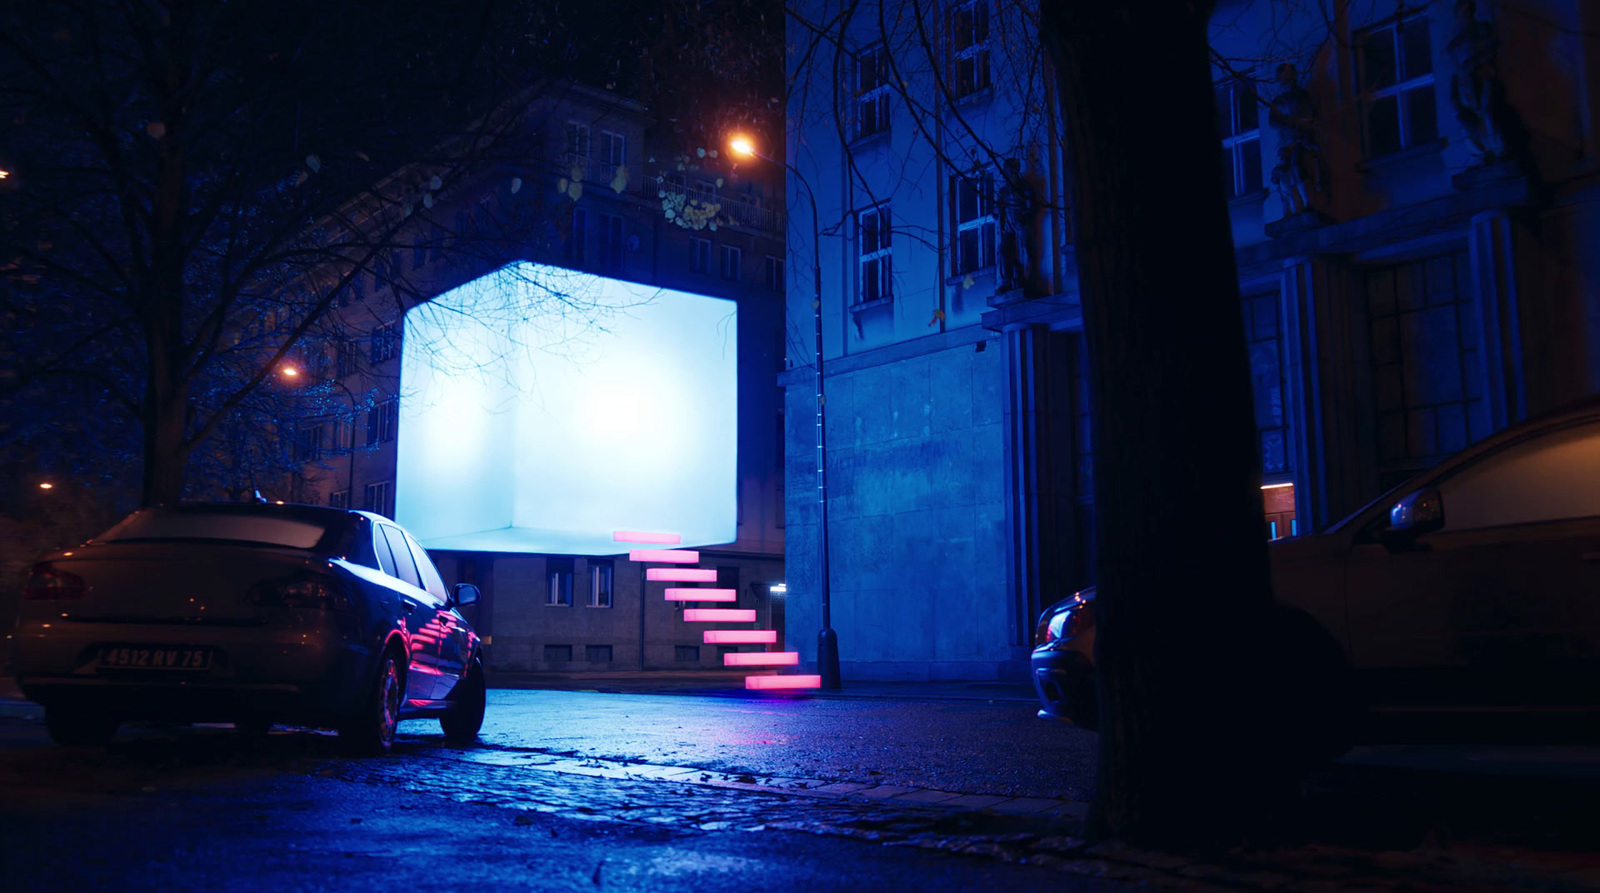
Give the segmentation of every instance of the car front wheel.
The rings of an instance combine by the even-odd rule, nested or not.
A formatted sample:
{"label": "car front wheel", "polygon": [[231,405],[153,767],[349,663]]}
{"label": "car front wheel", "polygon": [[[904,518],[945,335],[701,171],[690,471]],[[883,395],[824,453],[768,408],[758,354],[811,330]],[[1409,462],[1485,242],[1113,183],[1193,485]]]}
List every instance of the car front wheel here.
{"label": "car front wheel", "polygon": [[486,684],[481,664],[475,660],[453,694],[451,710],[440,717],[440,722],[446,738],[453,742],[469,742],[476,739],[484,718],[486,706]]}
{"label": "car front wheel", "polygon": [[393,746],[404,689],[403,669],[400,660],[393,651],[385,651],[375,679],[364,703],[339,732],[351,750],[359,754],[372,755],[387,753]]}
{"label": "car front wheel", "polygon": [[51,706],[45,710],[45,722],[48,733],[56,743],[67,746],[103,746],[112,738],[119,724],[115,718],[104,712],[82,708]]}

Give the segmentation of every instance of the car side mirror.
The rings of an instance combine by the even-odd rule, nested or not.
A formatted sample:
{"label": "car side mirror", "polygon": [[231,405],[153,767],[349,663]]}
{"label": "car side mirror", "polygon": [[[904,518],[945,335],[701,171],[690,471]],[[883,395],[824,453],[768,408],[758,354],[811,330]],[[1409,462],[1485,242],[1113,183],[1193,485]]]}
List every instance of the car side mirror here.
{"label": "car side mirror", "polygon": [[1436,488],[1428,487],[1408,494],[1395,503],[1390,512],[1390,525],[1380,533],[1380,537],[1385,546],[1397,551],[1418,550],[1417,539],[1424,534],[1441,529],[1444,525],[1445,519],[1441,496]]}
{"label": "car side mirror", "polygon": [[481,593],[479,587],[470,583],[457,583],[454,588],[452,599],[457,606],[465,606],[474,604],[479,601]]}

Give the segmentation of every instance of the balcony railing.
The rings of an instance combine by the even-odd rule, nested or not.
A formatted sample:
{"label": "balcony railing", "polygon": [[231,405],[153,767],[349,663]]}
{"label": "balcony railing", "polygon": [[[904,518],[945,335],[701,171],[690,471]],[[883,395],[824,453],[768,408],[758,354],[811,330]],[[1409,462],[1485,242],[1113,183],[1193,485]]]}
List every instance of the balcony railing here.
{"label": "balcony railing", "polygon": [[716,218],[736,227],[780,235],[783,231],[784,221],[780,207],[743,196],[720,194],[657,175],[645,179],[646,197],[657,197],[661,191],[686,194],[691,201],[697,200],[703,203],[720,203],[720,208]]}

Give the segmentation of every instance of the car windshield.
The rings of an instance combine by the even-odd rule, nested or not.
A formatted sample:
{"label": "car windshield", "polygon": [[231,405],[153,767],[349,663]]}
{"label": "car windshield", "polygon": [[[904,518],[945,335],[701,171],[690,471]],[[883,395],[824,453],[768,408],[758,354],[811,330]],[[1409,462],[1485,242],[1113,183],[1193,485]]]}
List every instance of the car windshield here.
{"label": "car windshield", "polygon": [[128,517],[100,536],[94,542],[122,542],[163,540],[221,541],[309,550],[316,546],[329,533],[328,526],[301,519],[237,512],[184,512],[153,510],[141,510]]}

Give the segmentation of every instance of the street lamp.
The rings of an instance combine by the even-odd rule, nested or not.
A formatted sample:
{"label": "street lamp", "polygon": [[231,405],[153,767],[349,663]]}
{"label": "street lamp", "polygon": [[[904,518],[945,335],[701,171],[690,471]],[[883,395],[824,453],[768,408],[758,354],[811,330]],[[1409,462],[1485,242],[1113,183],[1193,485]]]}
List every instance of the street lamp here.
{"label": "street lamp", "polygon": [[823,371],[823,339],[820,266],[820,234],[817,204],[814,193],[805,177],[792,165],[760,153],[748,137],[737,135],[730,140],[729,146],[736,153],[780,165],[796,178],[807,194],[811,207],[812,229],[815,341],[814,370],[816,401],[816,450],[820,545],[820,563],[822,627],[818,634],[817,657],[822,689],[839,690],[841,686],[837,633],[831,628],[828,517],[826,477],[825,395]]}

